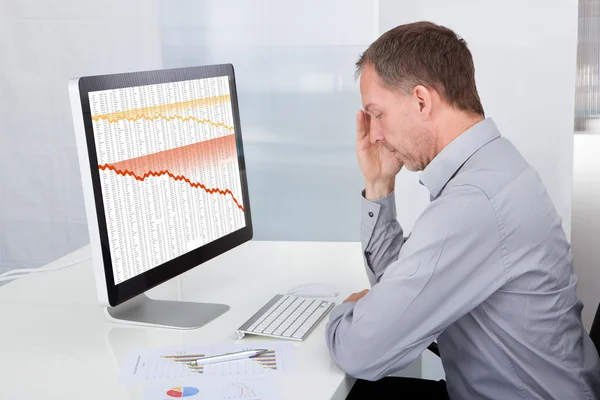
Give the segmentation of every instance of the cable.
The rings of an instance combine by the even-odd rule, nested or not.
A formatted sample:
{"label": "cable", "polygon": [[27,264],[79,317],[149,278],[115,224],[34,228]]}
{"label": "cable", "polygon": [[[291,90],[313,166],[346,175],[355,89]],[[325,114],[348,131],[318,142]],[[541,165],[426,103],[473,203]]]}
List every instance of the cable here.
{"label": "cable", "polygon": [[86,256],[86,257],[76,260],[64,265],[61,265],[49,268],[23,269],[18,269],[9,271],[0,275],[0,282],[13,280],[16,279],[33,276],[45,273],[54,272],[59,270],[68,268],[78,264],[91,258],[91,256]]}
{"label": "cable", "polygon": [[[62,269],[65,266],[60,265],[49,268],[42,267],[38,268],[34,268],[14,269],[0,275],[0,277],[16,274],[22,274],[20,273],[26,274],[37,273]],[[83,258],[69,263],[70,266],[77,263],[88,260],[91,256],[87,256]]]}
{"label": "cable", "polygon": [[[60,265],[49,268],[41,267],[37,268],[14,269],[0,275],[0,277],[4,277],[10,275],[23,273],[24,274],[38,273],[62,269],[66,266]],[[68,264],[70,266],[86,260],[90,258],[89,256],[85,256],[87,257],[72,262]]]}
{"label": "cable", "polygon": [[59,265],[48,268],[44,267],[36,268],[22,269],[18,269],[12,270],[2,274],[0,274],[0,278],[10,275],[17,274],[27,274],[25,275],[40,273],[49,272],[59,270],[70,267],[79,263],[87,260],[91,258],[91,256],[86,256],[76,260],[64,265]]}

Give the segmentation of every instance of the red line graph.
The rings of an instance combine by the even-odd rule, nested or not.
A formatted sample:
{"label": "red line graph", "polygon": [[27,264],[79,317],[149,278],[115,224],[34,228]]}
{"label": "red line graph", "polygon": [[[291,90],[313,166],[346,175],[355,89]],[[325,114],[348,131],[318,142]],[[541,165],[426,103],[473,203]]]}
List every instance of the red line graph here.
{"label": "red line graph", "polygon": [[201,183],[192,182],[186,177],[182,175],[175,175],[167,170],[163,170],[156,172],[151,170],[140,176],[129,170],[120,170],[109,164],[106,164],[97,166],[102,170],[111,170],[120,175],[125,176],[129,175],[139,181],[143,181],[150,176],[159,177],[165,174],[176,181],[183,181],[195,188],[200,188],[211,194],[218,193],[222,195],[230,195],[237,206],[241,211],[245,211],[243,207],[237,200],[229,189],[224,190],[217,188],[208,188]]}

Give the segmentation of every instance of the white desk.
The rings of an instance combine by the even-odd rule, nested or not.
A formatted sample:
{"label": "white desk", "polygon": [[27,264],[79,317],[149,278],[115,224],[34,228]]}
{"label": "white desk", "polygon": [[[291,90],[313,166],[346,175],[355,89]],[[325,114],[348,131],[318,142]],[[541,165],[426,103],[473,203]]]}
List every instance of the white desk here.
{"label": "white desk", "polygon": [[[340,289],[339,303],[352,293],[369,287],[363,268],[359,243],[268,242],[251,241],[148,292],[152,298],[224,303],[232,306],[229,311],[200,329],[186,331],[120,325],[109,322],[97,301],[94,278],[90,259],[70,268],[37,276],[23,278],[0,287],[0,399],[139,399],[141,386],[125,386],[117,381],[124,356],[132,348],[148,348],[168,346],[188,346],[222,343],[235,343],[232,333],[277,293],[283,293],[299,283],[320,282],[333,284]],[[331,360],[324,340],[325,318],[303,343],[295,343],[297,371],[279,379],[283,399],[344,399],[353,383]],[[89,255],[90,249],[86,246],[47,266],[62,265]]]}

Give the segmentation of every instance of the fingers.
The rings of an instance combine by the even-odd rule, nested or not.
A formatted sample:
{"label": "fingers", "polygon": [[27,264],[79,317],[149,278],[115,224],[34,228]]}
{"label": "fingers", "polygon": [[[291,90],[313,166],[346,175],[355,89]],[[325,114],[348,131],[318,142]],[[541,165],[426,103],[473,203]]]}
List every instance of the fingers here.
{"label": "fingers", "polygon": [[357,137],[357,141],[360,141],[365,138],[368,134],[368,114],[364,113],[363,110],[358,110],[357,114],[356,115],[356,125]]}
{"label": "fingers", "polygon": [[351,294],[343,303],[350,302],[356,302],[366,295],[369,291],[369,289],[366,289],[360,292]]}

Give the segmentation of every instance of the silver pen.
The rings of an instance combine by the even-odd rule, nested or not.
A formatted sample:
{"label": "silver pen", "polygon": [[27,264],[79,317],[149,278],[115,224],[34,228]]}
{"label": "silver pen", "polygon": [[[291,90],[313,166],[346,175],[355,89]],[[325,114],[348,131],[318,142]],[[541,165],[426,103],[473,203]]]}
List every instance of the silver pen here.
{"label": "silver pen", "polygon": [[247,358],[254,357],[262,354],[268,351],[267,349],[257,349],[253,350],[246,350],[238,352],[219,355],[200,358],[189,362],[190,365],[195,366],[213,363],[223,362],[228,361]]}

